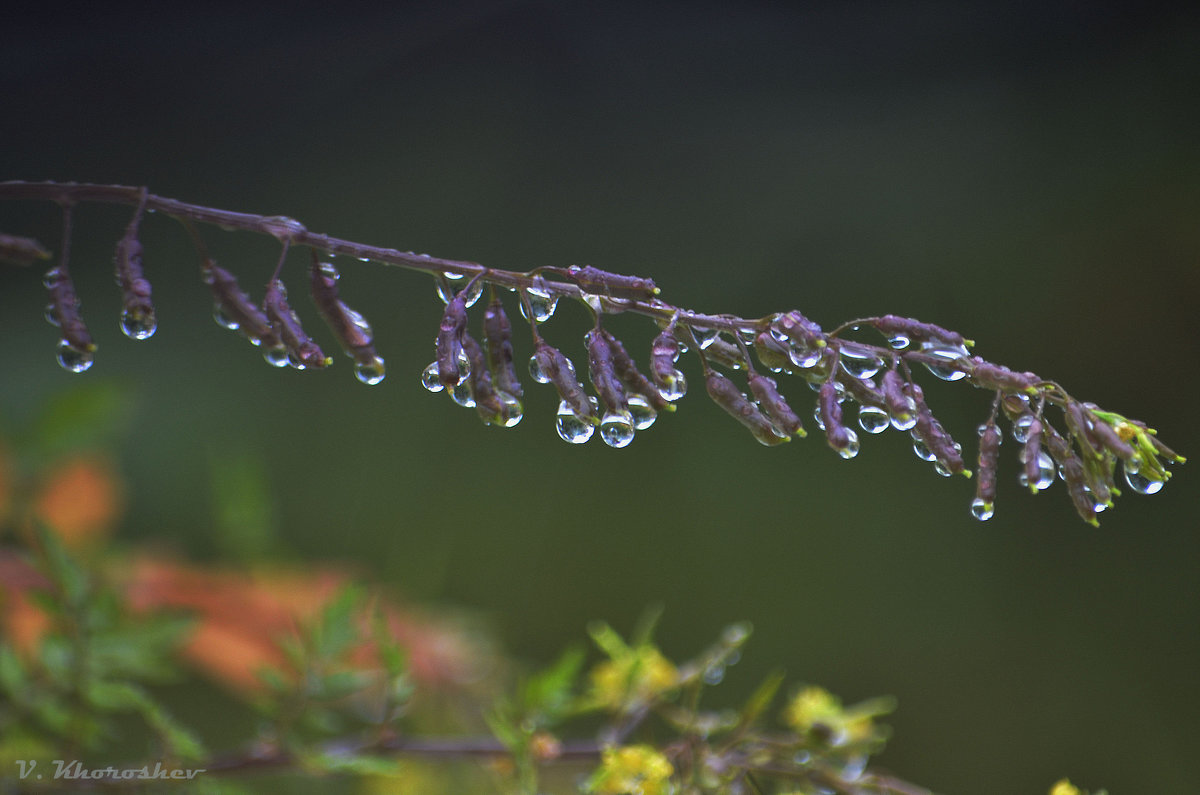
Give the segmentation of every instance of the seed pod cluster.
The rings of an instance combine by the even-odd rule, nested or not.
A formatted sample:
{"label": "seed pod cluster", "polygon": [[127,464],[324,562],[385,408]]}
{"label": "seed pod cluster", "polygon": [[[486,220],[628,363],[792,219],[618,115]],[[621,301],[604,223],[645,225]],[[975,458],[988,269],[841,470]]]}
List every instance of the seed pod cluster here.
{"label": "seed pod cluster", "polygon": [[913,437],[922,444],[934,458],[935,466],[941,474],[951,475],[965,472],[964,462],[961,455],[961,448],[945,430],[926,405],[921,388],[912,382],[907,382],[904,386],[906,394],[911,397],[916,407],[916,422],[912,429]]}
{"label": "seed pod cluster", "polygon": [[88,369],[93,363],[96,346],[80,312],[80,303],[72,280],[64,262],[46,272],[43,282],[51,296],[46,312],[46,319],[59,329],[58,361],[63,368],[73,372],[81,372]]}
{"label": "seed pod cluster", "polygon": [[573,279],[582,292],[597,295],[602,295],[617,299],[650,300],[661,292],[652,279],[611,273],[591,266],[572,266],[566,270],[566,275]]}
{"label": "seed pod cluster", "polygon": [[496,389],[487,362],[487,355],[480,344],[468,333],[464,332],[461,338],[462,347],[469,364],[468,382],[471,398],[480,417],[486,424],[504,427],[512,427],[519,423],[523,416],[521,403],[515,396]]}
{"label": "seed pod cluster", "polygon": [[616,372],[615,359],[609,336],[599,327],[588,332],[586,339],[589,361],[589,374],[591,382],[607,412],[621,415],[629,413],[628,398],[624,387]]}
{"label": "seed pod cluster", "polygon": [[997,470],[1002,436],[996,425],[994,416],[981,429],[976,488],[976,497],[971,507],[973,515],[978,519],[985,520],[993,516],[997,490]]}
{"label": "seed pod cluster", "polygon": [[859,443],[856,433],[842,423],[842,414],[837,387],[833,381],[826,381],[818,389],[818,407],[819,415],[825,431],[828,444],[836,452],[844,458],[852,458],[858,453]]}
{"label": "seed pod cluster", "polygon": [[747,428],[758,441],[767,446],[774,446],[790,440],[790,436],[780,431],[761,409],[752,401],[727,377],[715,370],[710,370],[706,373],[705,380],[706,390],[714,402]]}
{"label": "seed pod cluster", "polygon": [[523,389],[516,373],[512,343],[512,327],[501,302],[497,296],[493,296],[484,312],[483,321],[487,355],[488,368],[497,388],[518,400],[523,397]]}
{"label": "seed pod cluster", "polygon": [[774,380],[760,373],[752,373],[749,378],[749,385],[760,409],[775,426],[786,435],[794,434],[803,438],[807,435],[799,418],[781,395]]}
{"label": "seed pod cluster", "polygon": [[960,334],[930,323],[926,323],[910,318],[893,315],[886,315],[872,320],[872,325],[892,340],[893,347],[902,348],[911,343],[936,343],[952,347],[973,346],[973,342],[966,339]]}
{"label": "seed pod cluster", "polygon": [[156,313],[151,299],[152,289],[149,281],[145,278],[142,260],[143,247],[136,235],[136,224],[132,224],[117,245],[114,258],[116,280],[122,292],[122,309],[120,324],[123,333],[130,338],[139,340],[148,338],[155,333],[157,326]]}
{"label": "seed pod cluster", "polygon": [[22,266],[28,266],[39,260],[46,260],[50,258],[50,252],[45,249],[40,242],[32,238],[0,233],[0,263]]}
{"label": "seed pod cluster", "polygon": [[447,302],[443,315],[435,344],[438,379],[443,386],[454,389],[467,374],[464,370],[463,363],[467,360],[462,345],[462,336],[466,332],[467,320],[466,295],[464,289]]}
{"label": "seed pod cluster", "polygon": [[535,347],[535,352],[531,361],[531,367],[535,380],[545,383],[551,383],[555,388],[562,402],[578,419],[593,425],[598,423],[595,413],[595,409],[584,387],[579,381],[573,364],[561,351],[539,339]]}
{"label": "seed pod cluster", "polygon": [[274,279],[268,284],[264,298],[264,310],[277,336],[282,342],[287,352],[288,364],[297,369],[318,369],[326,367],[332,362],[305,331],[298,316],[287,300],[286,288],[279,279]]}
{"label": "seed pod cluster", "polygon": [[337,282],[340,276],[333,263],[319,261],[314,250],[310,274],[310,287],[313,299],[319,312],[347,355],[355,361],[355,376],[364,383],[371,385],[380,383],[385,377],[385,362],[375,351],[371,327],[362,315],[346,305],[340,298]]}
{"label": "seed pod cluster", "polygon": [[255,304],[239,286],[236,277],[210,259],[202,261],[201,270],[203,281],[209,286],[214,298],[214,319],[222,327],[239,332],[254,345],[264,347],[264,357],[271,363],[281,367],[287,363],[287,356],[281,341],[264,311]]}
{"label": "seed pod cluster", "polygon": [[614,371],[628,394],[640,395],[657,411],[665,410],[674,411],[675,407],[664,397],[656,386],[638,369],[635,361],[620,341],[604,329],[600,331],[611,349]]}

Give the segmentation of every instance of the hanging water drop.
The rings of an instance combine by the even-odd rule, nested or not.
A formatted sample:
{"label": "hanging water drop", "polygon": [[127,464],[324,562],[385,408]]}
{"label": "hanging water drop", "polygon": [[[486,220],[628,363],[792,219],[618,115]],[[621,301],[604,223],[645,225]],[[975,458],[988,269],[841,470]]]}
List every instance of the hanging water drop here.
{"label": "hanging water drop", "polygon": [[441,392],[445,388],[444,384],[440,381],[438,364],[435,360],[427,366],[421,373],[421,383],[424,388],[433,393]]}
{"label": "hanging water drop", "polygon": [[153,336],[157,328],[156,317],[154,311],[136,311],[124,310],[120,319],[120,326],[123,333],[132,340],[143,340]]}
{"label": "hanging water drop", "polygon": [[1135,465],[1131,467],[1128,462],[1123,462],[1124,477],[1129,486],[1138,493],[1145,495],[1151,495],[1156,493],[1162,489],[1164,485],[1164,481],[1157,479],[1147,478],[1140,474]]}
{"label": "hanging water drop", "polygon": [[896,350],[901,350],[907,347],[911,344],[911,340],[908,336],[898,333],[888,337],[888,342],[890,347]]}
{"label": "hanging water drop", "polygon": [[356,378],[363,383],[369,385],[376,385],[384,380],[386,373],[384,360],[376,355],[372,360],[366,361],[356,362],[354,369]]}
{"label": "hanging water drop", "polygon": [[[286,348],[281,345],[266,348],[263,352],[263,356],[265,361],[272,366],[281,368],[290,365],[290,360]],[[256,340],[252,338],[251,341],[257,345],[261,345],[261,340]]]}
{"label": "hanging water drop", "polygon": [[1014,440],[1021,444],[1025,444],[1028,440],[1030,428],[1036,419],[1033,414],[1023,414],[1013,421],[1011,432]]}
{"label": "hanging water drop", "polygon": [[860,447],[860,442],[856,433],[852,430],[847,428],[845,432],[848,438],[848,443],[844,446],[837,449],[838,454],[843,458],[848,460],[853,458],[859,453]]}
{"label": "hanging water drop", "polygon": [[94,363],[94,354],[90,351],[78,349],[65,339],[59,341],[57,353],[57,361],[66,370],[73,373],[82,373],[89,369]]}
{"label": "hanging water drop", "polygon": [[970,507],[971,513],[977,520],[986,521],[992,518],[994,514],[994,504],[986,501],[981,498],[975,498],[972,502]]}
{"label": "hanging water drop", "polygon": [[239,322],[227,314],[224,308],[221,304],[215,304],[213,310],[213,318],[216,323],[223,328],[236,331],[240,328]]}
{"label": "hanging water drop", "polygon": [[54,304],[52,303],[46,305],[44,313],[44,318],[51,326],[60,327],[61,323],[58,317]]}
{"label": "hanging water drop", "polygon": [[[450,271],[446,271],[442,274],[445,279],[452,281],[459,281],[465,278],[465,274],[458,272]],[[427,254],[422,256],[428,256]]]}
{"label": "hanging water drop", "polygon": [[696,339],[699,348],[703,350],[708,348],[716,341],[720,334],[719,330],[703,327],[692,327],[692,331]]}
{"label": "hanging water drop", "polygon": [[483,291],[484,283],[482,279],[476,279],[463,288],[462,295],[463,293],[465,307],[470,308],[478,301]]}
{"label": "hanging water drop", "polygon": [[653,425],[657,417],[657,413],[646,398],[639,394],[630,394],[627,401],[634,426],[636,430],[645,430]]}
{"label": "hanging water drop", "polygon": [[[966,372],[951,365],[966,358],[969,354],[966,348],[961,345],[948,345],[944,343],[932,342],[924,342],[921,346],[921,352],[935,360],[934,362],[923,362],[932,374],[940,379],[953,382],[966,377]],[[937,362],[946,362],[945,366]]]}
{"label": "hanging water drop", "polygon": [[[1057,472],[1054,461],[1047,452],[1038,450],[1038,470],[1037,481],[1032,485],[1039,491],[1047,489],[1054,482]],[[1027,473],[1023,471],[1018,476],[1019,484],[1027,488],[1031,486]],[[1026,461],[1026,449],[1022,448],[1017,455],[1022,464]]]}
{"label": "hanging water drop", "polygon": [[600,432],[602,440],[609,446],[615,448],[623,448],[631,443],[635,434],[635,428],[633,418],[629,412],[608,412],[602,417],[600,425]]}
{"label": "hanging water drop", "polygon": [[673,375],[668,386],[658,388],[659,392],[663,399],[669,402],[673,402],[680,399],[686,394],[688,385],[686,378],[682,371],[677,369],[673,371]]}
{"label": "hanging water drop", "polygon": [[464,377],[450,391],[450,396],[453,401],[459,405],[468,408],[472,408],[477,404],[470,388],[469,379]]}
{"label": "hanging water drop", "polygon": [[578,418],[565,400],[561,401],[557,412],[556,425],[557,433],[563,440],[573,444],[582,444],[587,442],[592,436],[595,430],[595,425],[589,421]]}
{"label": "hanging water drop", "polygon": [[800,343],[784,339],[789,343],[788,352],[788,357],[795,366],[802,369],[812,368],[820,362],[823,357],[824,348],[810,347]]}
{"label": "hanging water drop", "polygon": [[864,405],[858,410],[858,423],[863,430],[872,434],[879,434],[886,430],[891,424],[891,419],[885,410],[876,407]]}
{"label": "hanging water drop", "polygon": [[[548,321],[554,315],[557,305],[558,297],[552,294],[546,288],[530,287],[525,290],[529,305],[532,310],[535,320],[540,323]],[[530,321],[524,300],[520,304],[520,310],[523,317],[528,321]]]}
{"label": "hanging water drop", "polygon": [[882,366],[881,360],[871,353],[853,350],[844,346],[840,352],[839,361],[842,369],[855,378],[864,379],[874,376]]}
{"label": "hanging water drop", "polygon": [[531,376],[536,382],[544,384],[550,383],[552,379],[541,368],[539,364],[537,355],[530,356],[528,367]]}
{"label": "hanging water drop", "polygon": [[502,411],[490,424],[496,425],[507,428],[513,427],[520,423],[523,417],[523,407],[521,402],[514,396],[506,392],[498,390],[496,394],[502,405]]}
{"label": "hanging water drop", "polygon": [[937,456],[933,453],[923,441],[914,437],[912,447],[915,454],[921,459],[928,462],[933,462],[937,460]]}

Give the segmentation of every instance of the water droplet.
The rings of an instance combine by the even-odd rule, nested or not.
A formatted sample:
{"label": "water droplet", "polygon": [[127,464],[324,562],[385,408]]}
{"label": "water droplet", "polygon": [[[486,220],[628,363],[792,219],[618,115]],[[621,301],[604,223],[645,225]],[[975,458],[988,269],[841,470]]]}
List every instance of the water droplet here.
{"label": "water droplet", "polygon": [[825,430],[825,424],[822,418],[822,415],[819,404],[813,408],[813,417],[818,428],[823,431]]}
{"label": "water droplet", "polygon": [[891,424],[896,430],[903,431],[908,431],[915,427],[917,421],[915,401],[910,397],[906,397],[907,410],[891,416]]}
{"label": "water droplet", "polygon": [[940,461],[934,461],[933,463],[935,472],[943,477],[951,477],[953,473],[951,471],[945,464]]}
{"label": "water droplet", "polygon": [[538,363],[538,357],[534,355],[530,357],[528,368],[531,376],[536,382],[544,384],[550,383],[551,378],[543,372]]}
{"label": "water droplet", "polygon": [[789,345],[788,352],[788,357],[796,367],[803,369],[811,368],[818,364],[822,359],[824,348],[811,348],[801,343],[795,343],[788,340]]}
{"label": "water droplet", "polygon": [[994,514],[994,504],[986,501],[981,498],[975,498],[972,502],[970,507],[971,513],[977,520],[986,521],[992,518]]}
{"label": "water droplet", "polygon": [[914,437],[912,446],[915,454],[921,459],[928,462],[933,462],[937,460],[937,456],[931,451],[922,440]]}
{"label": "water droplet", "polygon": [[858,412],[858,423],[863,430],[872,434],[877,434],[881,433],[887,429],[891,423],[891,419],[886,411],[876,407],[863,405]]}
{"label": "water droplet", "polygon": [[1025,444],[1028,440],[1029,431],[1032,424],[1036,419],[1034,415],[1030,414],[1024,414],[1013,421],[1011,432],[1014,440],[1021,444]]}
{"label": "water droplet", "polygon": [[673,371],[673,379],[667,387],[660,387],[659,391],[662,397],[669,402],[673,402],[680,399],[686,394],[688,386],[686,378],[681,370],[677,369]]}
{"label": "water droplet", "polygon": [[459,281],[465,278],[465,274],[451,271],[447,271],[443,273],[444,278],[450,281]]}
{"label": "water droplet", "polygon": [[896,350],[901,350],[907,347],[911,344],[911,339],[905,335],[901,334],[894,334],[888,338],[889,345]]}
{"label": "water droplet", "polygon": [[51,325],[58,328],[61,324],[58,317],[54,304],[50,303],[45,307],[44,316],[45,320]]}
{"label": "water droplet", "polygon": [[450,396],[453,401],[459,405],[468,408],[475,408],[476,402],[471,390],[468,378],[463,378],[450,391]]}
{"label": "water droplet", "polygon": [[128,337],[135,340],[143,340],[153,336],[157,328],[156,316],[153,311],[126,311],[122,313],[120,320],[120,326],[123,333]]}
{"label": "water droplet", "polygon": [[[1057,472],[1054,462],[1048,453],[1044,451],[1038,451],[1038,479],[1034,485],[1038,491],[1044,490],[1054,483]],[[1029,487],[1030,485],[1026,472],[1022,471],[1018,476],[1019,483],[1024,487]],[[1026,460],[1026,449],[1021,449],[1018,454],[1018,458],[1023,464]]]}
{"label": "water droplet", "polygon": [[482,279],[477,279],[467,285],[462,291],[464,299],[465,306],[469,308],[476,304],[483,292],[484,283]]}
{"label": "water droplet", "polygon": [[441,392],[445,388],[444,384],[440,381],[438,364],[435,360],[427,366],[421,373],[421,383],[424,388],[433,393]]}
{"label": "water droplet", "polygon": [[449,283],[442,279],[435,278],[435,289],[439,299],[441,300],[443,304],[447,304],[454,298],[454,292],[453,288]]}
{"label": "water droplet", "polygon": [[356,378],[366,385],[376,385],[384,380],[386,373],[384,360],[376,355],[372,360],[363,362],[356,362],[354,369]]}
{"label": "water droplet", "polygon": [[739,328],[736,332],[741,339],[748,347],[752,347],[757,337],[757,330],[750,328]]}
{"label": "water droplet", "polygon": [[638,394],[632,394],[628,396],[628,404],[633,423],[636,430],[645,430],[652,426],[657,418],[657,414],[645,397]]}
{"label": "water droplet", "polygon": [[852,459],[859,453],[860,447],[860,443],[857,434],[852,430],[847,428],[846,433],[848,437],[848,444],[844,447],[838,449],[837,451],[840,456],[845,459]]}
{"label": "water droplet", "polygon": [[600,425],[600,432],[602,440],[609,446],[615,448],[622,448],[630,444],[634,438],[635,430],[633,418],[629,412],[608,412],[602,417]]}
{"label": "water droplet", "polygon": [[507,428],[515,426],[520,423],[523,417],[523,405],[515,396],[503,391],[497,391],[497,395],[503,407],[499,415],[493,420],[488,423]]}
{"label": "water droplet", "polygon": [[58,344],[57,359],[60,365],[69,372],[81,373],[89,369],[94,364],[94,356],[92,352],[78,349],[65,339],[61,339]]}
{"label": "water droplet", "polygon": [[566,402],[561,401],[558,409],[556,426],[558,434],[563,440],[573,444],[583,444],[591,438],[595,430],[595,425],[589,421],[578,418]]}
{"label": "water droplet", "polygon": [[320,273],[331,278],[335,281],[340,278],[340,274],[334,264],[330,261],[323,261],[318,263],[318,269]]}
{"label": "water droplet", "polygon": [[1156,493],[1162,489],[1165,483],[1161,480],[1147,478],[1141,475],[1135,467],[1131,467],[1129,462],[1124,462],[1123,465],[1125,480],[1134,491],[1144,495],[1151,495]]}
{"label": "water droplet", "polygon": [[874,376],[882,366],[881,360],[874,355],[866,352],[857,351],[843,347],[839,356],[840,365],[848,374],[856,378],[865,379]]}
{"label": "water droplet", "polygon": [[719,330],[702,327],[693,327],[692,330],[700,349],[707,349],[716,341],[720,334]]}
{"label": "water droplet", "polygon": [[948,345],[944,343],[932,342],[923,342],[920,351],[936,360],[947,362],[945,366],[935,363],[925,363],[925,365],[934,376],[947,381],[956,381],[966,377],[966,373],[949,365],[967,357],[969,353],[965,347],[960,345]]}
{"label": "water droplet", "polygon": [[720,684],[723,680],[725,675],[726,669],[725,665],[710,665],[703,671],[703,679],[705,684],[713,686]]}
{"label": "water droplet", "polygon": [[[290,364],[290,360],[286,348],[281,345],[267,348],[263,352],[264,360],[269,364],[276,367],[284,367]],[[252,340],[251,341],[261,345],[261,341]]]}
{"label": "water droplet", "polygon": [[53,289],[58,286],[63,277],[63,273],[59,267],[55,266],[47,270],[44,275],[43,282],[44,286],[48,289]]}
{"label": "water droplet", "polygon": [[[554,315],[557,305],[558,298],[545,289],[536,287],[530,287],[525,291],[536,322],[542,323],[547,321]],[[526,310],[524,300],[520,305],[521,314],[528,321],[529,319]]]}
{"label": "water droplet", "polygon": [[213,309],[213,318],[216,323],[223,328],[236,331],[240,327],[238,322],[227,314],[221,304],[216,304]]}

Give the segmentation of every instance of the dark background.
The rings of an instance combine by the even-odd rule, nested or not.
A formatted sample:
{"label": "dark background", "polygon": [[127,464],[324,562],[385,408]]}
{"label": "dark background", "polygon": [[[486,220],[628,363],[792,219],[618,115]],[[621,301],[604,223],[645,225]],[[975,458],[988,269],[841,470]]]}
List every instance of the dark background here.
{"label": "dark background", "polygon": [[[516,269],[576,263],[655,277],[670,302],[753,317],[797,307],[828,328],[852,317],[893,312],[960,329],[986,358],[1054,378],[1080,397],[1148,421],[1185,455],[1200,451],[1195,424],[1200,240],[1200,16],[1171,6],[1070,3],[556,3],[401,4],[394,10],[222,7],[75,12],[71,17],[15,20],[0,36],[0,177],[148,184],[156,193],[227,209],[295,216],[317,232]],[[705,398],[694,362],[692,395],[624,451],[557,441],[548,389],[528,384],[527,418],[502,432],[419,386],[441,310],[426,276],[344,261],[343,296],[372,320],[391,375],[375,389],[356,383],[344,358],[325,374],[278,371],[208,319],[211,299],[195,277],[195,257],[178,227],[152,219],[143,235],[162,326],[152,341],[134,344],[119,336],[110,261],[125,208],[81,209],[73,267],[100,352],[92,372],[74,377],[56,367],[38,272],[0,270],[0,411],[11,425],[31,416],[42,400],[81,381],[115,381],[135,395],[135,422],[121,449],[134,500],[123,538],[211,560],[231,552],[212,530],[210,467],[260,452],[274,493],[284,556],[351,565],[416,602],[475,610],[519,659],[542,663],[599,617],[626,631],[648,602],[666,605],[659,638],[668,656],[686,658],[732,620],[752,620],[757,634],[728,683],[730,704],[776,665],[852,699],[890,692],[901,702],[884,765],[942,793],[1043,792],[1059,777],[1115,793],[1193,792],[1200,706],[1196,476],[1187,468],[1157,497],[1124,496],[1097,531],[1077,520],[1061,484],[1033,499],[1018,486],[1010,440],[996,518],[982,525],[968,515],[972,484],[938,478],[897,433],[868,438],[854,462],[841,461],[818,438],[764,450]],[[278,251],[270,240],[210,232],[216,257],[250,286],[267,279]],[[928,402],[970,451],[988,396],[933,381]],[[53,207],[0,203],[0,228],[58,245]],[[578,361],[585,313],[565,306],[544,332]],[[638,350],[650,339],[649,323],[618,316],[611,327]]]}

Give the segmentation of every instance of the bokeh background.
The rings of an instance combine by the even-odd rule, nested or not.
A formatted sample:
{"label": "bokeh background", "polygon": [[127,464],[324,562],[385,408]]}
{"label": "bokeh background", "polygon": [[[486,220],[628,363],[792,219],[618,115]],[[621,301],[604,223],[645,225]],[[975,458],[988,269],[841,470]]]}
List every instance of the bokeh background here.
{"label": "bokeh background", "polygon": [[[1182,7],[1058,2],[1034,3],[411,3],[384,10],[293,5],[284,11],[244,4],[87,10],[13,20],[0,36],[0,177],[149,184],[156,193],[234,210],[289,215],[333,235],[515,269],[576,263],[655,277],[668,300],[693,308],[755,316],[796,307],[828,328],[852,317],[898,312],[963,331],[986,358],[1057,379],[1078,396],[1147,421],[1184,454],[1200,453],[1196,403],[1200,277],[1200,14]],[[519,660],[546,662],[596,617],[627,630],[648,603],[666,606],[658,638],[669,656],[687,657],[733,620],[753,621],[757,634],[726,686],[730,703],[775,666],[853,699],[885,693],[899,697],[894,737],[881,763],[944,794],[1043,792],[1058,777],[1115,793],[1195,792],[1200,706],[1200,569],[1195,474],[1186,466],[1159,496],[1125,496],[1096,531],[1077,520],[1061,485],[1033,499],[1020,488],[1010,441],[996,518],[979,524],[967,514],[973,485],[937,477],[898,434],[866,438],[859,458],[845,463],[816,438],[767,451],[707,400],[692,362],[693,395],[624,451],[558,441],[547,388],[530,387],[525,421],[503,432],[419,386],[441,311],[428,278],[380,266],[343,263],[342,295],[373,322],[390,376],[375,389],[357,384],[345,359],[323,374],[276,370],[209,319],[210,303],[182,230],[152,218],[143,234],[161,329],[145,344],[120,337],[110,250],[128,216],[124,208],[85,207],[78,215],[73,270],[100,350],[97,365],[82,377],[58,369],[38,272],[0,270],[0,412],[11,426],[80,380],[117,383],[133,400],[121,458],[133,498],[123,539],[205,560],[258,555],[347,565],[418,603],[472,611]],[[212,469],[259,461],[272,490],[277,536],[259,546],[214,532]],[[215,256],[250,285],[267,279],[277,254],[273,242],[212,232]],[[932,383],[928,400],[953,434],[971,441],[989,398],[962,385]],[[0,228],[56,243],[57,215],[51,206],[0,203]],[[544,333],[579,358],[584,312],[564,305]],[[180,712],[220,724],[219,703],[178,693]],[[637,349],[650,340],[649,323],[617,316],[611,326]]]}

